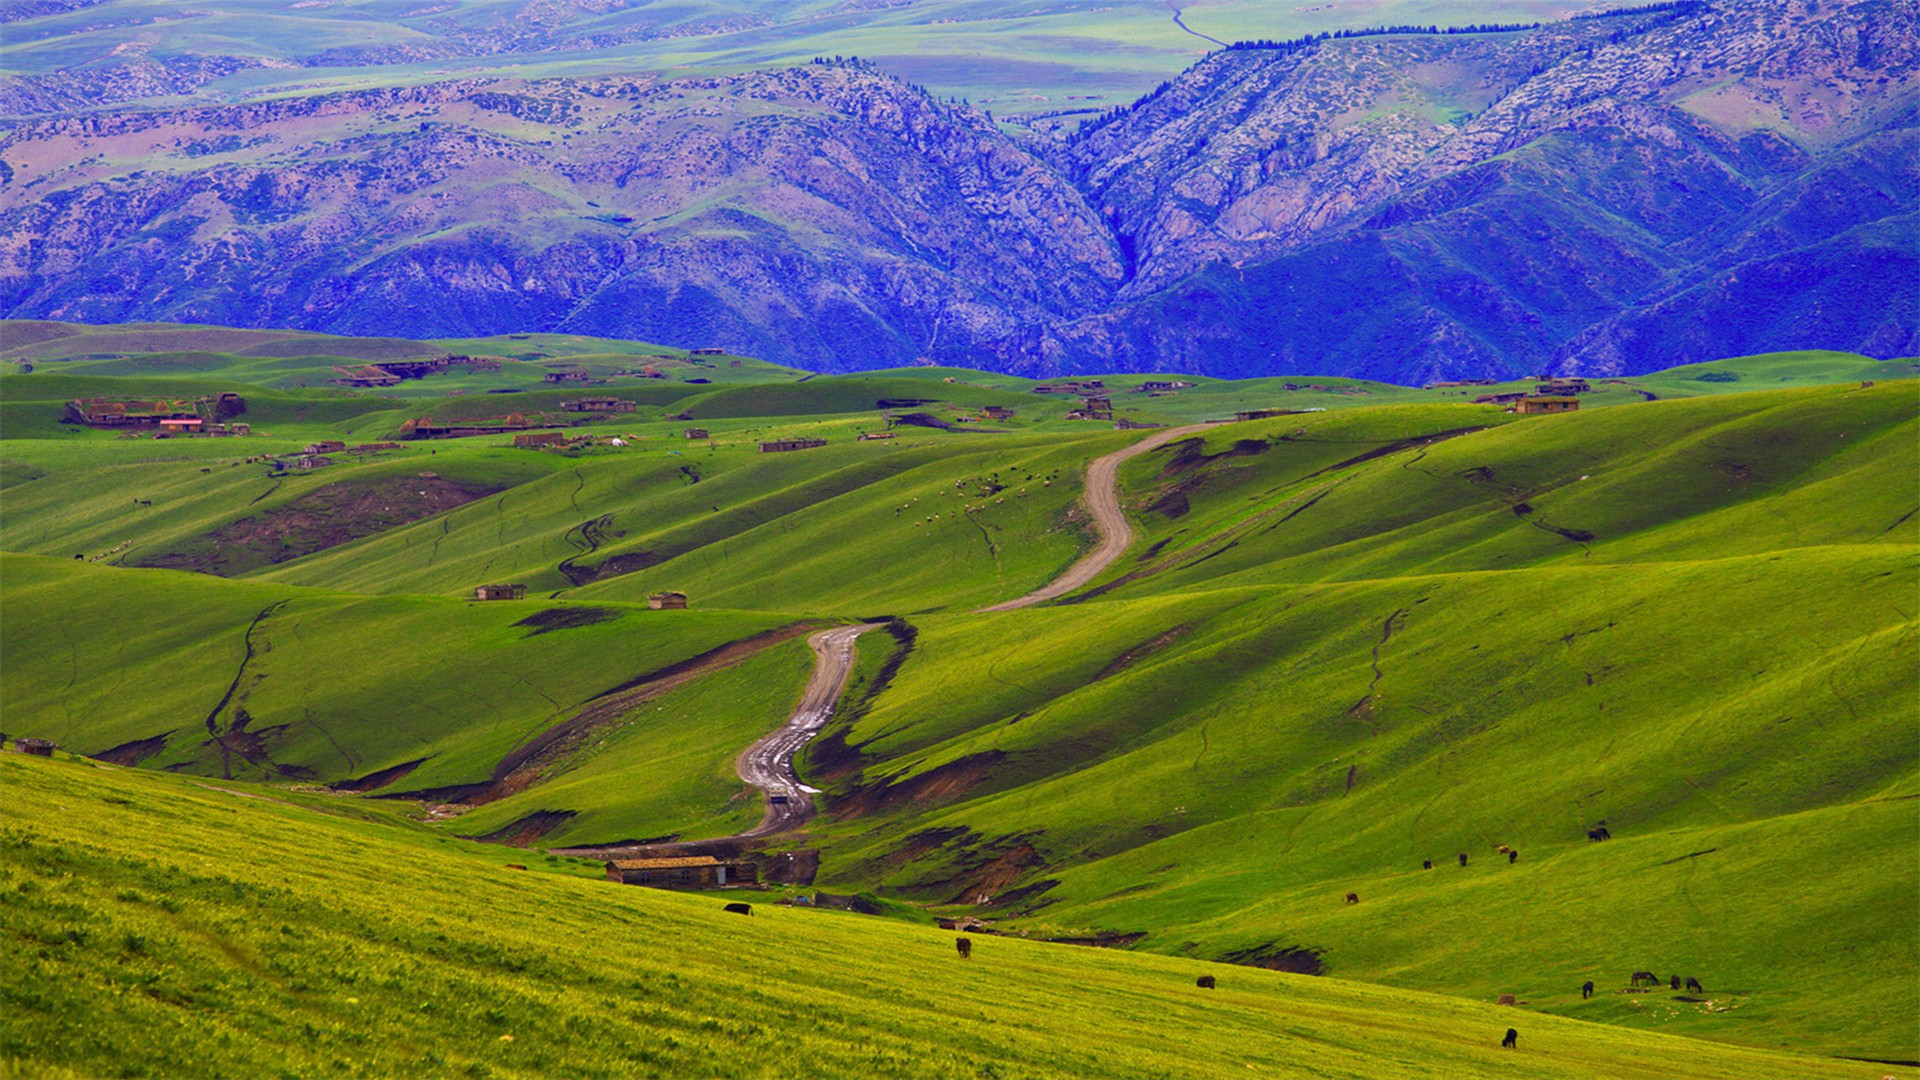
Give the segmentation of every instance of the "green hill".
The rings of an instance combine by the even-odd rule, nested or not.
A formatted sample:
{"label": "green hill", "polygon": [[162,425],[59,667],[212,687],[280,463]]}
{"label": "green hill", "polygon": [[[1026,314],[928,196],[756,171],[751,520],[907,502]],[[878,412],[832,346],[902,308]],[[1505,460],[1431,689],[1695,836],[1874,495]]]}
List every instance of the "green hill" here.
{"label": "green hill", "polygon": [[[610,885],[587,868],[548,858],[520,871],[506,857],[409,827],[364,821],[334,800],[9,754],[0,758],[1,934],[12,963],[0,994],[0,1071],[25,1076],[312,1074],[773,1076],[1026,1077],[1279,1076],[1634,1078],[1668,1076],[1677,1059],[1697,1078],[1858,1077],[1859,1064],[1683,1040],[1433,995],[1151,956],[977,936],[971,960],[956,957],[951,935],[916,925],[756,902],[749,920],[721,910],[721,899]],[[1509,1024],[1521,1031],[1516,1050],[1497,1045]],[[1217,975],[1213,991],[1193,985],[1201,973]]]}
{"label": "green hill", "polygon": [[[735,776],[734,756],[789,715],[813,664],[802,635],[835,623],[875,620],[832,726],[799,756],[820,817],[764,849],[906,921],[984,918],[1034,977],[1122,988],[1219,960],[1294,1004],[1330,994],[1328,1029],[1378,1031],[1325,1060],[1326,1036],[1272,1028],[1257,1000],[1229,1029],[1263,1031],[1245,1063],[1213,1049],[1212,1009],[1145,1039],[1138,1067],[1090,1049],[1078,1073],[1329,1070],[1348,1075],[1639,1075],[1663,1033],[1696,1037],[1704,1075],[1819,1075],[1720,1044],[1897,1061],[1920,1059],[1920,903],[1916,864],[1920,415],[1909,368],[1834,353],[1736,358],[1597,385],[1574,414],[1526,417],[1463,398],[1491,389],[1271,379],[1132,394],[1144,376],[1107,379],[1124,417],[1168,424],[1274,407],[1283,414],[1208,428],[1130,459],[1119,475],[1133,546],[1088,588],[1045,607],[981,613],[1052,580],[1091,546],[1086,466],[1140,436],[1067,416],[1079,399],[953,368],[805,379],[744,365],[713,385],[615,386],[637,409],[565,430],[587,440],[561,450],[516,450],[504,436],[406,442],[307,472],[265,462],[318,440],[383,441],[406,418],[556,408],[570,390],[425,399],[254,385],[256,359],[221,361],[189,375],[63,374],[58,360],[0,378],[0,555],[6,730],[157,774],[0,760],[88,809],[60,830],[117,829],[142,847],[91,838],[64,872],[108,876],[177,842],[93,820],[96,786],[138,786],[112,798],[229,802],[173,772],[330,812],[249,801],[244,825],[200,809],[194,844],[295,825],[378,855],[373,875],[429,855],[481,891],[538,881],[570,915],[551,935],[591,941],[587,920],[717,904],[533,875],[503,884],[475,838],[526,848],[728,837],[760,820],[760,794]],[[963,1050],[932,1052],[917,1013],[887,1011],[895,977],[852,967],[816,1049],[831,1064],[863,1038],[890,1048],[875,1069],[975,1075],[1075,1074],[1041,1049],[1064,1034],[1168,1008],[1146,991],[1061,994],[1058,1016]],[[240,388],[256,431],[249,439],[125,439],[59,422],[70,396],[178,396]],[[544,991],[550,1031],[578,1030],[576,1048],[505,1065],[405,1025],[333,1020],[339,1036],[431,1047],[454,1070],[582,1071],[606,1029]],[[1602,1031],[1540,1059],[1447,1056],[1487,1042],[1441,1034],[1416,1016],[1515,1016],[1470,1004],[1516,994],[1525,1031]],[[679,1045],[708,1051],[752,1025],[783,1031],[812,974],[768,997],[743,973],[689,1013],[723,1024]],[[793,910],[796,927],[862,927],[831,941],[883,965],[925,929]],[[73,1031],[41,1044],[0,1021],[0,1054],[97,1072]],[[533,924],[464,931],[471,955],[515,955],[541,932]],[[207,899],[255,895],[273,871],[250,860],[213,875]],[[1639,970],[1701,979],[1705,993],[1628,993]],[[107,993],[109,962],[88,954],[71,1008]],[[526,350],[623,358],[619,343],[541,340]],[[276,1029],[229,1020],[236,1038],[233,1061],[274,1041]],[[407,871],[409,910],[438,910],[433,873]],[[144,916],[107,894],[85,901],[147,939]],[[449,986],[479,1002],[533,994],[511,982]],[[474,603],[475,585],[522,584],[526,600]],[[1046,949],[1018,937],[1123,945],[1126,951]],[[428,939],[408,937],[380,971],[402,971]],[[663,590],[687,593],[692,610],[650,610]],[[759,443],[797,437],[826,445],[766,454]],[[333,888],[316,854],[300,888]],[[400,925],[362,906],[354,926]],[[268,981],[298,1002],[292,969]]]}

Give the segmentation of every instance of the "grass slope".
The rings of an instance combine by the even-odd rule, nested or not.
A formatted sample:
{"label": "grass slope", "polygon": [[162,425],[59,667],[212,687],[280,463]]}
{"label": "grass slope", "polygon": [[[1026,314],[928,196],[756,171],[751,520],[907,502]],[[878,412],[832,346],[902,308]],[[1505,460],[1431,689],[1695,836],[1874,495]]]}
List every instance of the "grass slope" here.
{"label": "grass slope", "polygon": [[[433,1076],[789,1075],[799,1060],[810,1075],[933,1077],[1203,1076],[1542,1077],[1662,1077],[1683,1059],[1690,1077],[1860,1076],[1861,1066],[1686,1040],[1551,1017],[1519,1017],[1519,1050],[1496,1045],[1516,1011],[1430,995],[1156,957],[988,938],[963,962],[943,932],[879,920],[758,904],[750,922],[719,910],[720,899],[614,886],[548,863],[523,873],[469,847],[168,777],[0,756],[6,859],[0,863],[0,930],[17,976],[0,983],[0,1070],[34,1076],[398,1073]],[[1197,972],[1218,973],[1219,990],[1196,990]]]}

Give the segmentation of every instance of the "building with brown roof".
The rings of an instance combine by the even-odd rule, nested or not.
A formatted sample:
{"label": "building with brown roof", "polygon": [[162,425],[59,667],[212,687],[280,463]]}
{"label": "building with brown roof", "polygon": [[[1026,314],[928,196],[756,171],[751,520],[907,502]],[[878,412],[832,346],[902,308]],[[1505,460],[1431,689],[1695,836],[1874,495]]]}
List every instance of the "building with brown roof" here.
{"label": "building with brown roof", "polygon": [[614,860],[605,863],[607,877],[612,882],[660,888],[704,889],[757,882],[757,869],[753,863],[742,861],[723,861],[712,856],[684,856],[678,857]]}

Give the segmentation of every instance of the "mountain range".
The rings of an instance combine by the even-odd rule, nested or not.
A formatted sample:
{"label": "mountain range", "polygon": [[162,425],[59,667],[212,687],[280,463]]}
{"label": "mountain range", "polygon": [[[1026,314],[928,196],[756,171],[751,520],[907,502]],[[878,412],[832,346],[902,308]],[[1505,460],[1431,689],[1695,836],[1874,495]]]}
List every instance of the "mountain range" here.
{"label": "mountain range", "polygon": [[1544,371],[1625,376],[1724,355],[1818,346],[1886,357],[1920,353],[1915,4],[1899,0],[1666,3],[1475,34],[1412,30],[1252,42],[1218,50],[1148,95],[1078,123],[1003,120],[857,59],[702,75],[459,76],[191,106],[152,97],[116,110],[82,111],[37,80],[12,80],[4,102],[15,118],[0,144],[0,314],[98,323],[155,320],[421,337],[550,331],[716,346],[820,371],[866,370],[932,360],[1037,376],[1094,371],[1334,374],[1406,383]]}

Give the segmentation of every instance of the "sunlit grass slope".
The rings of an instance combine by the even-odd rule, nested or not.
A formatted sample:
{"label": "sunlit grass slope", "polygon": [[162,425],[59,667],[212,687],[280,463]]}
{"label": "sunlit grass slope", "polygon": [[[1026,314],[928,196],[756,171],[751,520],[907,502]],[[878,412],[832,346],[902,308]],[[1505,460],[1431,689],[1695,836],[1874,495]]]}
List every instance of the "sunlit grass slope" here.
{"label": "sunlit grass slope", "polygon": [[[1116,569],[1122,595],[1225,583],[1317,580],[1538,565],[1708,558],[1822,544],[1913,541],[1920,536],[1911,481],[1920,459],[1915,384],[1904,382],[1731,395],[1569,415],[1515,418],[1481,406],[1430,406],[1362,410],[1221,427],[1195,444],[1162,448],[1134,460],[1124,473],[1147,548],[1141,559]],[[1461,433],[1439,440],[1419,434],[1445,428]]]}
{"label": "sunlit grass slope", "polygon": [[556,606],[538,601],[476,603],[429,597],[369,597],[163,571],[117,570],[9,553],[0,557],[0,583],[7,602],[7,730],[52,738],[78,753],[100,753],[134,741],[165,737],[142,764],[224,775],[336,781],[420,760],[404,790],[481,782],[510,750],[569,717],[586,702],[630,680],[792,621],[786,616],[704,611],[657,612],[629,605],[607,605],[594,623],[547,631],[522,621]]}
{"label": "sunlit grass slope", "polygon": [[[549,860],[522,872],[480,849],[155,775],[0,755],[1,928],[10,977],[0,981],[0,1068],[13,1075],[769,1076],[1036,1077],[1276,1076],[1646,1078],[1671,1076],[1678,1061],[1693,1078],[1859,1077],[1862,1065],[1680,1039],[1413,992],[1152,956],[981,938],[970,961],[956,958],[949,933],[887,921],[757,903],[750,918],[720,911],[722,898],[615,886]],[[1497,1045],[1508,1025],[1520,1029],[1518,1050]],[[1199,973],[1216,974],[1218,989],[1195,988]]]}

